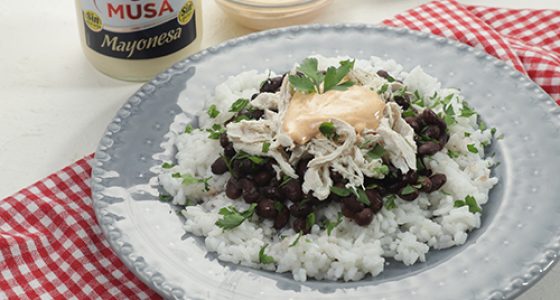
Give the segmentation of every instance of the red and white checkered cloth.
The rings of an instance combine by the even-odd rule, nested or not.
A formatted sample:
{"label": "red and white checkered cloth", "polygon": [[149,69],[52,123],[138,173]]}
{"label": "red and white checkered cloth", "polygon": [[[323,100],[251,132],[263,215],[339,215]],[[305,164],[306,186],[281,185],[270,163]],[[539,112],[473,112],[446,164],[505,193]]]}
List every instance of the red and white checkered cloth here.
{"label": "red and white checkered cloth", "polygon": [[[92,169],[88,163],[91,157],[87,157],[12,196],[0,201],[0,299],[154,299],[159,297],[131,273],[115,255],[104,238],[94,216],[88,183]],[[560,12],[549,10],[515,10],[461,5],[454,1],[436,1],[413,9],[384,22],[390,26],[397,26],[430,32],[458,40],[473,46],[482,48],[487,52],[511,63],[515,68],[531,77],[560,104]]]}

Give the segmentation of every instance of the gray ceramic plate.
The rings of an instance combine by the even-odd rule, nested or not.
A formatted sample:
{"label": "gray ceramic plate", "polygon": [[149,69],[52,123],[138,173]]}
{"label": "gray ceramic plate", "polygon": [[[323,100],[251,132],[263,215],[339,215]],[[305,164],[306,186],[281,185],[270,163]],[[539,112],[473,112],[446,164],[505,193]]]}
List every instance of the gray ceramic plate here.
{"label": "gray ceramic plate", "polygon": [[[560,142],[560,113],[553,101],[532,82],[505,63],[488,56],[476,49],[424,33],[362,25],[345,25],[327,26],[314,25],[262,32],[227,42],[193,56],[161,74],[130,98],[109,126],[96,154],[92,184],[95,210],[104,233],[114,250],[131,270],[152,288],[165,297],[184,299],[353,299],[511,299],[536,282],[554,263],[560,248],[560,207],[558,181]],[[430,252],[427,261],[407,268],[397,262],[386,266],[386,271],[380,276],[353,283],[309,281],[305,283],[294,282],[289,276],[225,264],[208,255],[201,241],[184,234],[181,220],[168,204],[160,203],[155,195],[145,192],[155,174],[149,169],[162,163],[153,156],[162,150],[160,145],[175,115],[181,111],[176,102],[179,96],[189,98],[193,107],[201,107],[209,92],[227,77],[249,69],[286,71],[297,61],[311,54],[322,54],[326,56],[346,55],[364,59],[372,55],[394,59],[408,69],[419,65],[442,81],[443,86],[460,88],[471,104],[491,126],[499,128],[506,136],[494,146],[501,164],[495,171],[501,183],[492,190],[490,203],[485,206],[482,227],[471,234],[465,245],[443,251]]]}

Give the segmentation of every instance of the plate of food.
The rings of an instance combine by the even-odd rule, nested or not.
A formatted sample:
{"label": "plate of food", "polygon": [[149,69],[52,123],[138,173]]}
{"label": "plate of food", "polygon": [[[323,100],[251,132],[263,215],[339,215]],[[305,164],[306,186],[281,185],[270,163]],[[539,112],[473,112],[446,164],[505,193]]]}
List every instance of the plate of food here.
{"label": "plate of food", "polygon": [[120,258],[140,278],[164,297],[182,299],[340,299],[406,299],[511,299],[539,280],[555,261],[559,250],[560,208],[553,186],[560,140],[559,112],[554,102],[540,88],[509,65],[468,46],[420,32],[365,25],[315,25],[272,30],[239,38],[209,49],[180,62],[141,88],[120,110],[104,136],[95,155],[92,185],[95,211],[107,240]]}

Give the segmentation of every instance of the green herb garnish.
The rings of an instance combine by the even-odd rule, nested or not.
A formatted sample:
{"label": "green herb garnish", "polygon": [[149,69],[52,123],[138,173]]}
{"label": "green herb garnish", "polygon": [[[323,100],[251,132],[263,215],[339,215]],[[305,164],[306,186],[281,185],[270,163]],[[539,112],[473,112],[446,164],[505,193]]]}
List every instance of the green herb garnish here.
{"label": "green herb garnish", "polygon": [[464,132],[464,137],[470,137],[471,135],[472,134],[468,132]]}
{"label": "green herb garnish", "polygon": [[289,75],[289,83],[297,90],[304,93],[321,93],[321,84],[323,84],[323,93],[332,90],[344,90],[353,85],[354,83],[350,81],[341,82],[344,78],[354,66],[354,61],[341,61],[339,68],[329,67],[324,76],[318,69],[318,61],[314,58],[305,58],[297,69],[297,71],[302,73],[302,76],[296,75]]}
{"label": "green herb garnish", "polygon": [[343,215],[339,212],[337,216],[337,218],[335,222],[328,220],[325,221],[325,227],[327,231],[327,234],[330,236],[335,227],[339,225],[342,221],[342,217]]}
{"label": "green herb garnish", "polygon": [[248,105],[250,101],[247,99],[241,98],[237,100],[231,105],[229,112],[239,112],[243,110]]}
{"label": "green herb garnish", "polygon": [[477,148],[474,144],[468,144],[467,146],[467,150],[472,153],[477,154],[479,152]]}
{"label": "green herb garnish", "polygon": [[475,111],[471,108],[465,103],[463,103],[463,108],[461,110],[461,116],[464,117],[469,117],[473,115],[477,114],[476,111]]}
{"label": "green herb garnish", "polygon": [[402,116],[406,118],[407,117],[414,117],[416,114],[415,110],[411,107],[407,108],[406,110],[402,112]]}
{"label": "green herb garnish", "polygon": [[219,124],[215,124],[210,128],[205,130],[210,133],[209,134],[208,138],[216,140],[218,140],[223,133],[225,132],[225,128],[224,128]]}
{"label": "green herb garnish", "polygon": [[297,237],[289,246],[289,247],[293,247],[293,246],[297,245],[302,235],[302,234],[303,233],[299,232]]}
{"label": "green herb garnish", "polygon": [[165,169],[171,169],[174,165],[167,162],[166,162],[162,164],[162,168]]}
{"label": "green herb garnish", "polygon": [[308,215],[307,214],[306,221],[306,225],[309,229],[310,228],[316,223],[316,216],[314,212],[313,212]]}
{"label": "green herb garnish", "polygon": [[192,124],[188,124],[185,128],[184,133],[188,134],[192,133],[193,129],[193,128]]}
{"label": "green herb garnish", "polygon": [[261,149],[263,153],[268,153],[270,148],[271,144],[270,142],[264,142],[262,145],[262,149]]}
{"label": "green herb garnish", "polygon": [[283,175],[282,180],[282,181],[279,186],[280,187],[282,187],[289,183],[293,178],[291,178],[291,177],[287,175]]}
{"label": "green herb garnish", "polygon": [[397,208],[396,202],[395,204],[396,199],[395,195],[390,195],[384,198],[386,199],[386,200],[384,205],[386,209],[391,210]]}
{"label": "green herb garnish", "polygon": [[388,175],[389,173],[389,167],[386,165],[380,165],[382,166],[375,167],[373,170],[374,172],[379,173],[383,175]]}
{"label": "green herb garnish", "polygon": [[330,139],[332,139],[336,137],[336,129],[333,123],[331,122],[324,122],[320,124],[319,129],[322,134],[327,138]]}
{"label": "green herb garnish", "polygon": [[217,109],[216,105],[214,104],[213,104],[208,108],[207,112],[208,116],[213,119],[217,117],[220,113]]}
{"label": "green herb garnish", "polygon": [[274,258],[270,256],[265,254],[264,252],[268,244],[266,244],[260,249],[259,254],[259,263],[264,264],[268,264],[273,263],[275,262]]}
{"label": "green herb garnish", "polygon": [[203,183],[204,185],[204,190],[207,191],[209,190],[209,180],[213,178],[212,177],[202,178],[198,178],[193,176],[189,174],[184,174],[186,175],[181,175],[182,180],[183,178],[182,184],[185,185],[189,185],[199,183]]}
{"label": "green herb garnish", "polygon": [[359,188],[355,190],[355,194],[358,201],[363,204],[370,207],[371,203],[366,193],[363,189],[359,189]]}
{"label": "green herb garnish", "polygon": [[376,144],[371,150],[367,152],[366,156],[372,160],[374,160],[382,158],[385,153],[385,150],[383,146],[379,144]]}
{"label": "green herb garnish", "polygon": [[454,203],[454,207],[457,207],[468,206],[471,213],[475,213],[483,211],[482,210],[477,203],[475,198],[473,196],[469,195],[463,200],[456,200]]}
{"label": "green herb garnish", "polygon": [[460,155],[460,153],[452,150],[448,150],[448,156],[451,158],[458,158]]}
{"label": "green herb garnish", "polygon": [[173,198],[173,196],[169,195],[159,195],[159,200],[162,202],[168,202],[172,200]]}
{"label": "green herb garnish", "polygon": [[261,165],[266,162],[266,159],[256,155],[252,155],[243,151],[239,151],[233,158],[233,160],[242,159],[248,159],[252,161],[254,163],[258,165]]}
{"label": "green herb garnish", "polygon": [[224,230],[232,229],[238,226],[246,220],[250,218],[254,213],[254,211],[257,205],[254,203],[245,211],[239,212],[235,206],[224,207],[220,209],[219,214],[223,216],[222,218],[215,222],[215,226],[216,225]]}
{"label": "green herb garnish", "polygon": [[389,85],[387,84],[383,84],[381,87],[377,92],[377,93],[381,95],[388,91],[388,89]]}
{"label": "green herb garnish", "polygon": [[407,185],[401,190],[401,194],[404,195],[409,195],[414,193],[415,191],[416,193],[416,189],[410,185]]}
{"label": "green herb garnish", "polygon": [[350,189],[337,187],[335,186],[331,186],[330,190],[331,192],[332,193],[340,197],[347,197],[352,194],[352,191]]}

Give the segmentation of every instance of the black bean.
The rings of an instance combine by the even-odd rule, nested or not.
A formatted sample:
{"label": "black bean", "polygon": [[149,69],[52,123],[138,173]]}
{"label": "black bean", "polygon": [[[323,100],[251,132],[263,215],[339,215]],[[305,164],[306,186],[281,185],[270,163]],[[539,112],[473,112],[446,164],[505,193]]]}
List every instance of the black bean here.
{"label": "black bean", "polygon": [[384,70],[380,70],[376,72],[377,75],[383,78],[388,79],[390,76],[388,72]]}
{"label": "black bean", "polygon": [[431,184],[432,182],[432,187],[430,191],[431,192],[439,190],[447,181],[446,175],[442,174],[435,174],[431,176],[430,175]]}
{"label": "black bean", "polygon": [[449,139],[449,135],[445,132],[443,132],[439,137],[439,144],[440,144],[442,148],[446,145]]}
{"label": "black bean", "polygon": [[247,159],[237,159],[233,161],[232,166],[233,170],[239,174],[241,175],[245,175],[252,174],[256,171],[256,167],[251,160]]}
{"label": "black bean", "polygon": [[351,211],[350,209],[345,206],[342,206],[341,211],[343,216],[345,216],[345,217],[353,219],[355,215],[355,212]]}
{"label": "black bean", "polygon": [[328,203],[327,199],[324,200],[320,200],[314,196],[310,193],[306,195],[305,198],[308,202],[309,204],[313,206],[322,205]]}
{"label": "black bean", "polygon": [[441,132],[440,128],[438,126],[434,125],[429,125],[423,129],[424,135],[435,140],[437,140],[440,138]]}
{"label": "black bean", "polygon": [[254,183],[247,179],[245,178],[241,180],[240,181],[242,189],[242,195],[245,202],[250,203],[257,203],[260,198],[260,194],[257,189]]}
{"label": "black bean", "polygon": [[402,199],[408,201],[412,201],[416,199],[419,195],[419,191],[416,188],[412,187],[412,192],[408,191],[407,192],[406,194],[403,194],[404,190],[404,188],[399,191],[398,196]]}
{"label": "black bean", "polygon": [[410,171],[403,175],[403,176],[402,180],[407,183],[410,184],[414,184],[416,183],[418,179],[418,175],[416,171],[412,170],[410,170]]}
{"label": "black bean", "polygon": [[265,186],[269,184],[274,175],[270,172],[266,171],[260,171],[254,175],[254,182],[259,186]]}
{"label": "black bean", "polygon": [[439,127],[442,131],[445,131],[447,127],[446,123],[440,118],[438,117],[436,113],[429,109],[425,109],[422,113],[421,116],[423,120],[426,124],[435,125]]}
{"label": "black bean", "polygon": [[386,189],[388,192],[389,193],[398,193],[399,190],[403,188],[403,187],[407,185],[404,181],[401,181],[394,183],[386,187]]}
{"label": "black bean", "polygon": [[310,213],[311,213],[313,208],[310,204],[306,203],[295,203],[290,206],[289,211],[290,209],[290,214],[295,217],[302,217],[306,216]]}
{"label": "black bean", "polygon": [[264,218],[273,219],[277,216],[278,212],[274,206],[274,201],[270,199],[262,199],[258,204],[256,209],[257,215]]}
{"label": "black bean", "polygon": [[211,166],[211,170],[213,174],[220,175],[221,175],[227,172],[228,170],[227,164],[226,164],[225,160],[221,157],[219,157]]}
{"label": "black bean", "polygon": [[429,141],[422,144],[418,147],[418,154],[422,156],[428,155],[432,155],[436,153],[442,149],[440,144],[435,142]]}
{"label": "black bean", "polygon": [[232,143],[229,143],[224,149],[224,154],[226,157],[231,159],[232,158],[236,155],[236,152],[234,148]]}
{"label": "black bean", "polygon": [[300,179],[304,179],[303,178],[308,168],[308,164],[313,158],[314,157],[306,156],[308,157],[303,157],[298,163],[296,168],[296,172]]}
{"label": "black bean", "polygon": [[290,216],[289,211],[286,207],[282,207],[284,208],[278,212],[274,220],[274,228],[278,230],[283,228],[288,224]]}
{"label": "black bean", "polygon": [[428,193],[431,191],[432,187],[432,183],[429,177],[424,176],[419,178],[419,183],[421,186],[420,191],[427,193]]}
{"label": "black bean", "polygon": [[293,202],[298,202],[303,198],[303,194],[301,186],[298,180],[293,179],[289,181],[286,184],[280,188],[281,193],[288,199]]}
{"label": "black bean", "polygon": [[398,95],[393,97],[393,99],[398,105],[402,107],[403,110],[407,110],[410,106],[410,98],[409,96],[405,94],[406,95]]}
{"label": "black bean", "polygon": [[343,188],[346,182],[346,181],[343,176],[339,173],[331,170],[330,175],[331,181],[332,179],[336,186],[336,184],[342,184],[341,188],[342,186]]}
{"label": "black bean", "polygon": [[351,211],[354,212],[358,212],[362,210],[365,206],[360,202],[357,199],[355,195],[351,195],[347,197],[344,197],[342,200],[343,206],[347,208]]}
{"label": "black bean", "polygon": [[304,234],[305,234],[309,233],[310,229],[307,225],[306,219],[305,217],[303,218],[299,218],[295,219],[292,223],[292,227],[295,232],[301,232]]}
{"label": "black bean", "polygon": [[227,197],[231,199],[238,199],[242,194],[242,188],[238,180],[232,177],[233,178],[230,178],[226,184],[225,192]]}
{"label": "black bean", "polygon": [[416,133],[420,132],[421,126],[420,128],[420,123],[419,123],[417,118],[415,117],[406,117],[405,120],[413,129]]}
{"label": "black bean", "polygon": [[261,118],[264,114],[264,110],[253,110],[248,113],[248,117],[251,119],[257,120]]}
{"label": "black bean", "polygon": [[358,225],[363,226],[369,225],[372,222],[373,218],[373,212],[371,208],[365,208],[360,211],[361,212],[356,213],[353,219]]}
{"label": "black bean", "polygon": [[261,193],[266,197],[277,200],[279,200],[281,199],[281,195],[277,187],[271,186],[266,186],[261,189]]}
{"label": "black bean", "polygon": [[372,211],[374,214],[378,212],[382,209],[383,205],[383,200],[381,194],[376,190],[372,189],[368,189],[367,191],[366,189],[366,195],[367,195],[370,202],[370,206]]}
{"label": "black bean", "polygon": [[228,133],[223,132],[220,136],[219,142],[220,140],[220,145],[224,148],[229,147],[227,146],[232,145],[229,140],[227,134]]}
{"label": "black bean", "polygon": [[256,93],[251,96],[251,100],[254,100],[257,96],[258,98],[259,93]]}
{"label": "black bean", "polygon": [[260,89],[261,93],[265,92],[269,93],[273,93],[278,92],[282,84],[283,78],[283,76],[278,76],[276,77],[267,79],[263,84]]}

